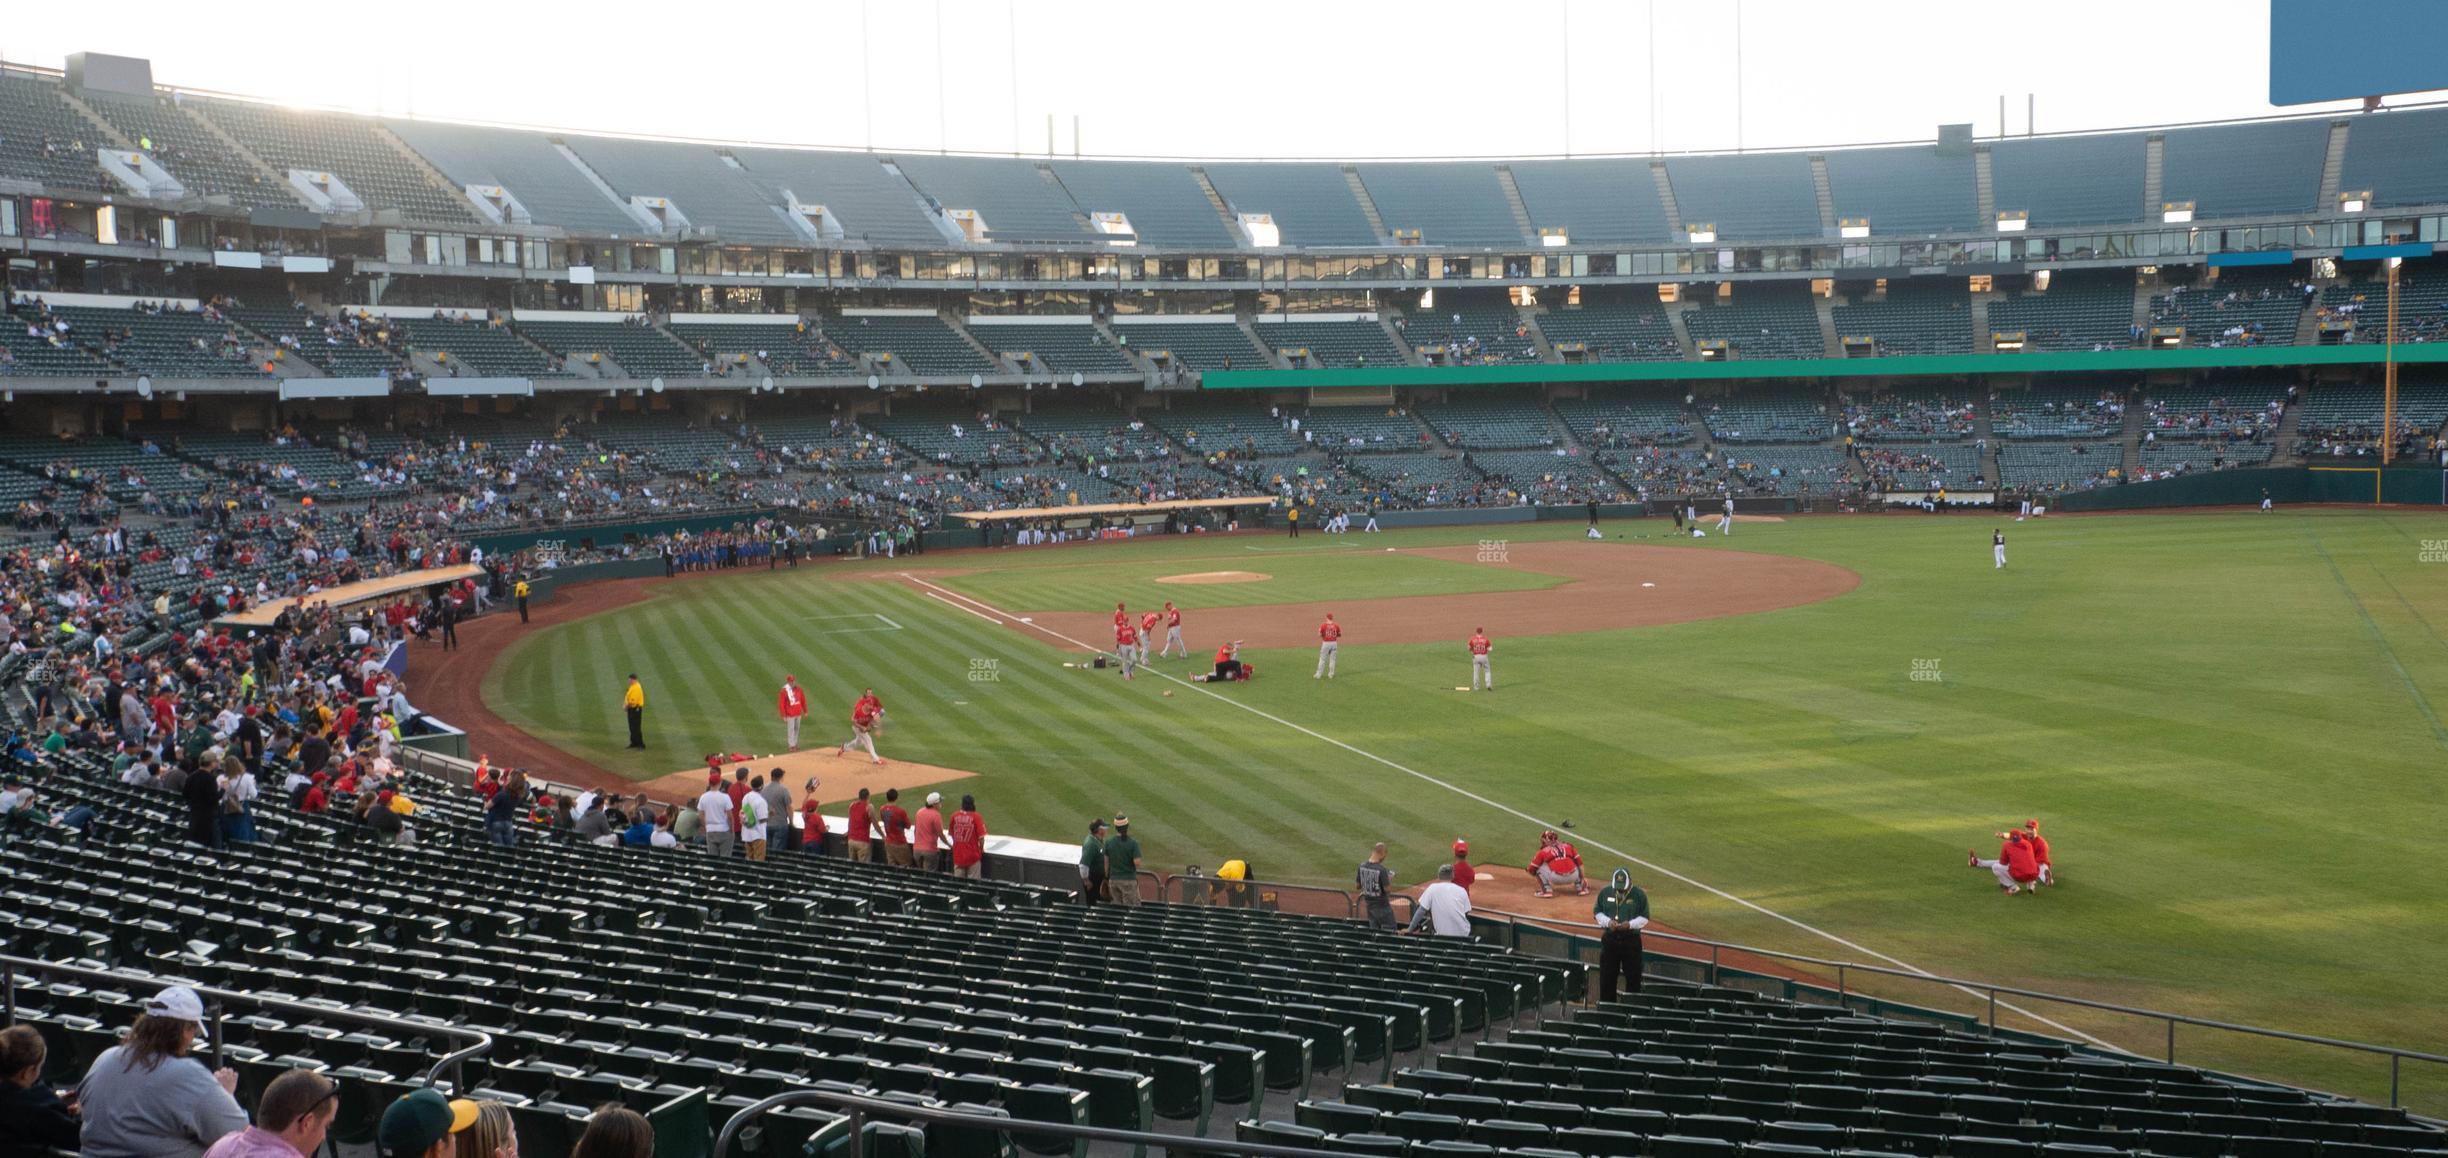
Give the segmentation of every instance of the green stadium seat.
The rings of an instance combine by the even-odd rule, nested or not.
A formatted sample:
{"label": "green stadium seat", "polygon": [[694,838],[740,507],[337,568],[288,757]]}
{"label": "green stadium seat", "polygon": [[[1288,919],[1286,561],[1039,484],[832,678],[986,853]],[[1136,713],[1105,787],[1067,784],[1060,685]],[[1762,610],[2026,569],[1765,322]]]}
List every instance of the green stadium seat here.
{"label": "green stadium seat", "polygon": [[1416,1143],[1463,1138],[1467,1129],[1463,1119],[1449,1114],[1420,1111],[1403,1111],[1380,1118],[1380,1127],[1387,1132]]}
{"label": "green stadium seat", "polygon": [[1304,1148],[1321,1148],[1326,1132],[1314,1128],[1286,1123],[1242,1119],[1235,1124],[1235,1140],[1240,1142]]}
{"label": "green stadium seat", "polygon": [[1470,1140],[1501,1149],[1514,1149],[1545,1146],[1553,1141],[1555,1131],[1547,1126],[1534,1122],[1483,1119],[1471,1121],[1466,1134]]}
{"label": "green stadium seat", "polygon": [[1384,1084],[1345,1086],[1343,1100],[1349,1104],[1371,1108],[1387,1113],[1425,1109],[1427,1095],[1420,1090]]}
{"label": "green stadium seat", "polygon": [[1300,1125],[1316,1128],[1329,1133],[1373,1133],[1381,1113],[1375,1108],[1336,1101],[1316,1101],[1304,1099],[1295,1105],[1295,1122]]}
{"label": "green stadium seat", "polygon": [[[1006,1131],[928,1122],[924,1127],[927,1147],[933,1158],[1012,1158],[1015,1150]],[[955,1101],[943,1107],[950,1111],[980,1116],[1009,1117],[1000,1107],[991,1104],[962,1101]]]}
{"label": "green stadium seat", "polygon": [[[1101,1127],[1145,1132],[1153,1128],[1153,1080],[1134,1072],[1101,1068],[1083,1071],[1082,1080],[1088,1094],[1089,1123]],[[1142,1158],[1144,1145],[1133,1148],[1133,1158]]]}
{"label": "green stadium seat", "polygon": [[1410,1149],[1410,1144],[1401,1138],[1383,1134],[1329,1135],[1323,1142],[1324,1148],[1338,1152],[1373,1156],[1377,1158],[1400,1158]]}
{"label": "green stadium seat", "polygon": [[[1041,1084],[1024,1084],[1007,1094],[1004,1106],[1016,1122],[1036,1122],[1080,1126],[1088,1125],[1088,1094],[1069,1087]],[[1020,1148],[1031,1153],[1045,1155],[1069,1154],[1073,1158],[1085,1158],[1087,1146],[1085,1139],[1030,1133],[1015,1124],[1013,1140]]]}
{"label": "green stadium seat", "polygon": [[1669,1134],[1651,1137],[1649,1153],[1655,1158],[1733,1158],[1741,1152],[1738,1143],[1715,1138]]}
{"label": "green stadium seat", "polygon": [[2038,1150],[2037,1143],[2009,1138],[1983,1136],[1955,1135],[1947,1138],[1947,1153],[1954,1158],[2034,1158]]}

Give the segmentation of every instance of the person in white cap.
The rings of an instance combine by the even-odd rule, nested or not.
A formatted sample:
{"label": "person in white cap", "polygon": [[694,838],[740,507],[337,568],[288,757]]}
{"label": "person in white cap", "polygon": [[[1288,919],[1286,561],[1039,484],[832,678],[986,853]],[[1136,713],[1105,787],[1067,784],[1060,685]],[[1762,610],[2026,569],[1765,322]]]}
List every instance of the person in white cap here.
{"label": "person in white cap", "polygon": [[926,871],[945,872],[944,855],[947,831],[941,811],[942,794],[931,791],[927,796],[923,807],[916,813],[913,824],[912,841],[916,867]]}
{"label": "person in white cap", "polygon": [[77,1090],[83,1122],[81,1152],[94,1158],[199,1158],[213,1142],[250,1124],[233,1096],[238,1076],[231,1068],[209,1071],[188,1053],[204,1036],[204,1007],[196,991],[181,985],[163,989],[143,1006],[123,1044],[105,1050],[93,1063]]}

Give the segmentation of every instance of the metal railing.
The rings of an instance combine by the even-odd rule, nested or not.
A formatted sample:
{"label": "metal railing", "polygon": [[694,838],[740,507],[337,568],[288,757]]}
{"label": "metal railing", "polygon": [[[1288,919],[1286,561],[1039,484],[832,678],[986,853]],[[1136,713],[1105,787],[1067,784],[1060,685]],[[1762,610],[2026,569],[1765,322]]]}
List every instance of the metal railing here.
{"label": "metal railing", "polygon": [[[1659,940],[1706,950],[1706,954],[1644,953],[1705,964],[1708,984],[1717,984],[1722,973],[1729,968],[1724,959],[1730,954],[1798,964],[1835,975],[1832,988],[1823,980],[1790,980],[1798,988],[1830,994],[1840,1003],[1860,994],[1851,986],[1854,975],[1869,975],[1945,987],[1982,999],[1985,1011],[1976,1018],[1992,1035],[1997,1034],[2000,997],[2046,1002],[2164,1024],[2164,1062],[2178,1065],[2178,1027],[2185,1026],[2383,1057],[2389,1060],[2389,1106],[2400,1107],[2403,1062],[2414,1061],[2448,1066],[2448,1055],[2227,1022],[1975,980],[1816,957],[1653,930],[1644,931],[1644,945]],[[1526,925],[1550,933],[1562,932],[1567,938],[1566,955],[1577,961],[1584,946],[1594,951],[1600,944],[1576,925],[1536,916],[1492,909],[1474,909],[1472,917],[1512,929],[1507,948],[1520,948],[1519,930]]]}
{"label": "metal railing", "polygon": [[229,1004],[310,1016],[317,1019],[468,1041],[466,1045],[440,1057],[424,1076],[422,1085],[442,1085],[447,1071],[451,1090],[465,1089],[461,1063],[488,1053],[496,1042],[490,1033],[436,1022],[340,1008],[210,987],[147,974],[90,968],[0,954],[0,1025],[17,1023],[17,985],[20,972],[42,976],[58,976],[139,988],[182,984],[213,1003],[206,1009],[211,1018],[210,1038],[214,1069],[221,1065],[226,1038],[223,1029]]}
{"label": "metal railing", "polygon": [[1246,1158],[1350,1158],[1327,1150],[1026,1119],[918,1105],[843,1092],[803,1089],[771,1095],[732,1114],[715,1139],[709,1158],[725,1158],[740,1133],[755,1119],[771,1109],[806,1105],[843,1112],[845,1118],[818,1129],[806,1143],[808,1153],[822,1153],[837,1137],[846,1140],[847,1158],[864,1158],[865,1128],[871,1117],[996,1132],[1121,1143],[1135,1147],[1198,1154],[1237,1155]]}

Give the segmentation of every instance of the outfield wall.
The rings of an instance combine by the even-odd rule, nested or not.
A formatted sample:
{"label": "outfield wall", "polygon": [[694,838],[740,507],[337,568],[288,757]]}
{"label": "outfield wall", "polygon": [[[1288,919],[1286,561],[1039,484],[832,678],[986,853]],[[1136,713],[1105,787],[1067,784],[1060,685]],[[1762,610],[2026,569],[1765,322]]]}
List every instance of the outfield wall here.
{"label": "outfield wall", "polygon": [[2373,467],[2310,467],[2255,468],[2188,474],[2161,480],[2063,493],[2050,497],[2051,510],[2074,511],[2134,510],[2175,507],[2226,506],[2256,509],[2265,490],[2276,503],[2388,503],[2424,506],[2448,506],[2448,471],[2430,467]]}

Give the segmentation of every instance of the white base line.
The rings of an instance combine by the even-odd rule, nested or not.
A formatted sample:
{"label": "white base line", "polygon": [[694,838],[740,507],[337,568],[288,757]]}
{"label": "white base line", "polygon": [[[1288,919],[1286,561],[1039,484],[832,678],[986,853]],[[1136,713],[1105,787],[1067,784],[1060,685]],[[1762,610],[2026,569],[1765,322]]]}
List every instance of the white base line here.
{"label": "white base line", "polygon": [[[941,588],[936,588],[925,593],[931,598],[962,611],[986,620],[999,626],[1004,625],[1001,620],[939,595],[935,594],[933,590],[946,590]],[[932,588],[935,586],[913,578],[904,573],[903,577],[912,582]],[[978,606],[987,606],[982,604]]]}
{"label": "white base line", "polygon": [[[1544,828],[1559,826],[1434,776],[1416,770],[1236,700],[1218,694],[1202,685],[1184,680],[1150,667],[1152,674],[1371,761]],[[1588,844],[1610,854],[1853,951],[1916,974],[1936,976],[1918,966],[1880,952],[1685,875],[1584,836]],[[2117,1052],[2127,1052],[2107,1041],[2002,1000],[1998,1006],[2066,1034]],[[902,579],[970,604],[1008,616],[992,606],[902,572]],[[1031,622],[1030,628],[1096,654],[1105,654],[1101,649]],[[1965,986],[1952,986],[1970,997],[1985,998],[1989,995]],[[949,604],[953,600],[932,596]]]}

